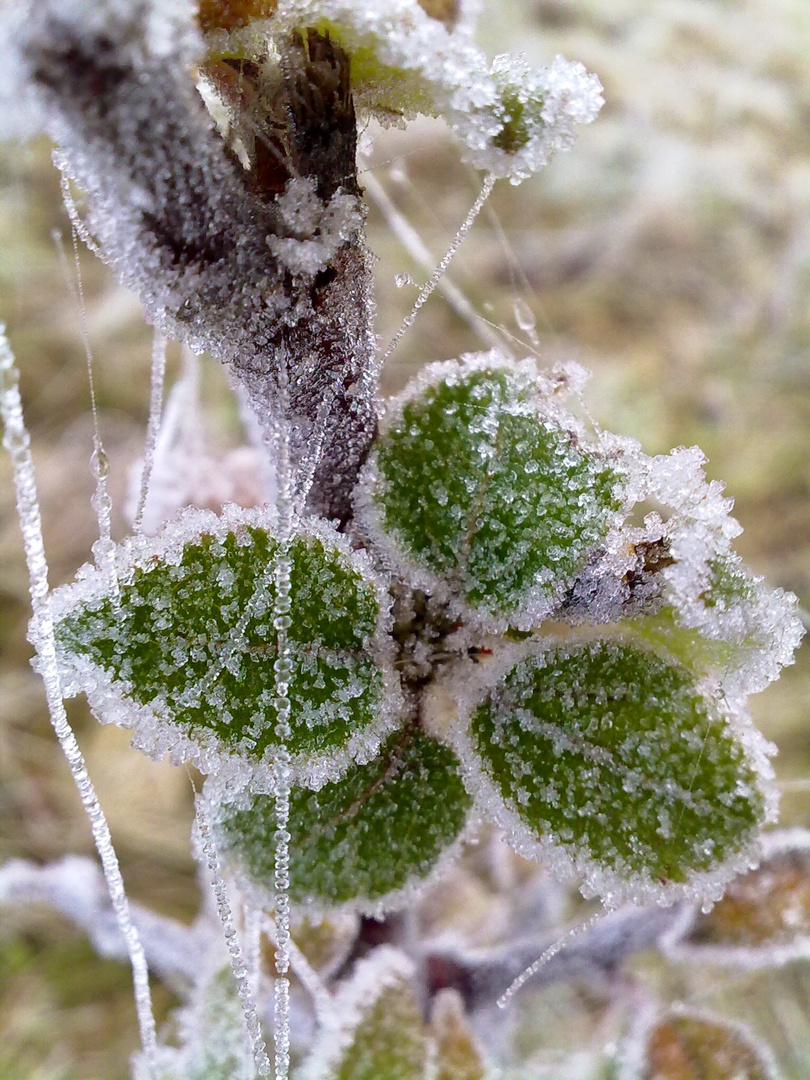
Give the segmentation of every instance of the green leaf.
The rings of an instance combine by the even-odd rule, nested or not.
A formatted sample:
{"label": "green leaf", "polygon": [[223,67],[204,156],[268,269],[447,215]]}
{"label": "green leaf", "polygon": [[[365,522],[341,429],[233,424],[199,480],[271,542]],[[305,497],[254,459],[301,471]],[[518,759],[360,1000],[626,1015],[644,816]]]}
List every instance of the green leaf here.
{"label": "green leaf", "polygon": [[737,877],[730,883],[721,899],[706,913],[695,907],[662,943],[668,955],[676,960],[699,961],[749,968],[772,968],[810,955],[810,831],[796,828],[766,834],[761,841],[762,859],[759,866]]}
{"label": "green leaf", "polygon": [[159,1072],[157,1077],[143,1053],[138,1054],[134,1062],[134,1080],[256,1080],[255,1062],[248,1037],[243,1009],[238,994],[238,985],[229,960],[225,958],[220,964],[211,965],[211,957],[203,954],[200,959],[199,980],[193,989],[190,1001],[184,1006],[178,1026],[181,1045],[177,1048],[162,1046],[159,1052]]}
{"label": "green leaf", "polygon": [[422,1011],[413,986],[414,966],[406,956],[389,946],[380,946],[358,963],[354,976],[338,990],[330,1016],[317,1038],[310,1056],[302,1066],[300,1080],[424,1080],[427,1061],[427,1041]]}
{"label": "green leaf", "polygon": [[574,418],[552,399],[550,384],[529,364],[511,365],[494,353],[434,367],[390,407],[370,469],[365,506],[361,512],[376,539],[406,574],[433,587],[446,583],[480,614],[527,629],[535,625],[561,599],[563,591],[616,522],[621,501],[618,463],[595,445],[587,444]]}
{"label": "green leaf", "polygon": [[197,992],[194,1009],[193,1026],[187,1023],[184,1033],[186,1044],[185,1051],[187,1062],[183,1077],[187,1080],[255,1080],[255,1066],[247,1034],[244,1014],[237,992],[237,983],[229,961],[206,982]]}
{"label": "green leaf", "polygon": [[674,1009],[645,1025],[641,1039],[637,1038],[638,1045],[625,1049],[626,1064],[620,1069],[619,1080],[776,1080],[777,1073],[769,1052],[755,1042],[753,1036],[743,1027],[716,1017]]}
{"label": "green leaf", "polygon": [[[290,894],[294,900],[313,899],[329,906],[350,903],[372,911],[408,899],[406,889],[427,878],[462,831],[471,804],[460,777],[458,763],[452,751],[411,726],[390,736],[378,757],[364,765],[352,767],[342,778],[315,791],[293,788],[290,809]],[[217,810],[218,793],[212,800],[224,851],[238,861],[251,884],[260,889],[273,890],[275,815],[272,795],[245,795]]]}
{"label": "green leaf", "polygon": [[[269,512],[231,509],[221,518],[196,510],[166,529],[160,539],[123,546],[116,554],[120,597],[114,598],[108,575],[90,569],[77,584],[59,592],[55,599],[56,633],[68,691],[85,690],[101,718],[137,729],[136,742],[155,753],[170,751],[175,759],[192,761],[205,771],[216,771],[227,757],[263,767],[276,745],[278,636],[274,573],[280,551]],[[355,753],[373,754],[381,731],[395,721],[399,698],[383,641],[388,597],[367,566],[330,527],[309,525],[290,540],[289,685],[292,730],[288,745],[298,771],[313,780],[335,774]]]}
{"label": "green leaf", "polygon": [[644,896],[673,900],[693,892],[701,897],[719,894],[720,883],[746,865],[750,847],[771,808],[763,779],[768,770],[765,743],[746,719],[731,715],[719,701],[702,689],[688,669],[627,639],[598,639],[567,643],[549,641],[526,652],[489,689],[484,699],[469,705],[469,746],[461,751],[471,773],[479,773],[495,816],[510,829],[521,849],[568,853],[576,868],[587,875],[586,889],[612,899]]}

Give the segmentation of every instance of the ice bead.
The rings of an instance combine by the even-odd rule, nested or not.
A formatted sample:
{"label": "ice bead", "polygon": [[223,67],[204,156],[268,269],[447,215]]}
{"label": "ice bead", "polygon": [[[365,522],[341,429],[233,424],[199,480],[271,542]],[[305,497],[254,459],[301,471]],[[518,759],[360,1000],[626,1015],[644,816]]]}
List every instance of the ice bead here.
{"label": "ice bead", "polygon": [[584,428],[558,402],[552,380],[539,374],[531,361],[512,363],[495,352],[430,366],[400,397],[394,399],[384,420],[376,449],[361,481],[358,516],[374,540],[405,578],[433,590],[448,590],[494,629],[534,627],[555,605],[589,556],[619,521],[623,500],[623,464],[620,451],[586,439]]}
{"label": "ice bead", "polygon": [[719,895],[726,880],[753,863],[753,846],[762,823],[773,816],[775,795],[769,780],[768,746],[742,711],[732,711],[723,698],[675,660],[622,637],[591,635],[582,640],[549,639],[521,648],[492,664],[481,688],[475,688],[475,674],[463,671],[455,676],[462,717],[467,717],[467,733],[449,726],[447,735],[457,746],[471,787],[478,789],[481,805],[506,829],[521,853],[549,858],[559,873],[572,868],[585,879],[584,892],[601,895],[609,904],[647,899],[665,903],[692,896],[701,900]]}
{"label": "ice bead", "polygon": [[[267,773],[277,739],[277,699],[285,692],[292,701],[292,728],[288,743],[294,773],[313,782],[337,775],[352,759],[373,756],[382,734],[397,722],[401,703],[386,632],[389,603],[385,584],[332,527],[309,520],[289,541],[292,564],[289,615],[275,612],[274,556],[279,550],[273,512],[228,506],[220,517],[206,511],[188,510],[155,538],[133,538],[115,551],[120,597],[112,598],[103,577],[90,567],[80,571],[78,582],[57,591],[53,601],[60,661],[67,692],[85,691],[101,720],[136,729],[135,744],[153,754],[170,753],[175,761],[192,761],[204,772],[245,769]],[[276,656],[278,618],[284,618],[291,655],[289,667]]]}
{"label": "ice bead", "polygon": [[[290,898],[299,901],[313,901],[317,907],[348,905],[371,913],[403,905],[419,885],[449,858],[466,825],[470,803],[453,752],[411,726],[390,736],[379,756],[315,792],[298,786],[292,789],[290,811]],[[213,785],[209,799],[221,850],[254,892],[272,897],[275,819],[273,797],[245,791],[231,801]]]}

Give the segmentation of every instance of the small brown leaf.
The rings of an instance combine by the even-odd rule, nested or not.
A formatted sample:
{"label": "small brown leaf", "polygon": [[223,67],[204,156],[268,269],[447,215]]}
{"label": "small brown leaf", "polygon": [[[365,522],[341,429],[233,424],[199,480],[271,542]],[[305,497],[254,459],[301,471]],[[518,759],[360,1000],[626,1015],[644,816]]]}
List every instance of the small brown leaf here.
{"label": "small brown leaf", "polygon": [[418,0],[419,5],[428,16],[443,23],[451,31],[458,19],[459,13],[459,0]]}
{"label": "small brown leaf", "polygon": [[775,1072],[766,1052],[755,1044],[751,1036],[740,1027],[716,1018],[676,1011],[672,1011],[659,1019],[647,1030],[637,1068],[625,1073],[627,1080],[690,1080],[775,1080]]}
{"label": "small brown leaf", "polygon": [[434,1080],[484,1080],[485,1069],[480,1051],[464,1012],[462,1000],[457,991],[446,988],[436,996],[433,1008],[431,1027],[436,1049]]}
{"label": "small brown leaf", "polygon": [[198,23],[204,32],[220,29],[229,31],[245,27],[252,19],[267,18],[273,15],[277,7],[277,0],[201,0],[198,13]]}
{"label": "small brown leaf", "polygon": [[810,954],[810,832],[801,828],[770,833],[762,841],[763,858],[759,866],[733,880],[723,896],[707,914],[694,908],[686,921],[679,924],[671,936],[662,943],[665,951],[674,959],[701,958],[714,962],[750,967],[774,967]]}

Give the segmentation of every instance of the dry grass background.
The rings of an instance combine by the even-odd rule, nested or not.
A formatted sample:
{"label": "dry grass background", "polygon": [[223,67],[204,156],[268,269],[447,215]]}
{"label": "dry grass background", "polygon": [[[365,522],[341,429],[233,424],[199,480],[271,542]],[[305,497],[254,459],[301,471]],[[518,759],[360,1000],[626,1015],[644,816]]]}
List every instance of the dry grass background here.
{"label": "dry grass background", "polygon": [[[481,316],[532,346],[515,303],[536,317],[536,350],[545,363],[572,357],[594,371],[586,400],[603,426],[638,437],[649,452],[696,442],[707,452],[710,476],[724,479],[745,530],[738,547],[755,570],[810,601],[810,5],[796,0],[485,0],[481,39],[490,52],[522,49],[539,64],[559,53],[584,61],[604,82],[608,104],[571,153],[519,188],[500,185],[450,272]],[[88,390],[77,315],[51,233],[69,231],[45,141],[26,147],[6,147],[0,160],[0,307],[22,368],[22,386],[35,450],[53,582],[70,579],[93,541]],[[8,1080],[123,1080],[137,1038],[127,966],[98,960],[79,932],[47,911],[0,910],[0,1079]],[[23,857],[46,862],[69,852],[91,853],[89,830],[48,724],[39,683],[28,667],[26,578],[11,494],[8,462],[0,456],[0,859]],[[188,920],[199,904],[188,845],[191,798],[185,772],[151,762],[129,748],[126,733],[96,725],[76,701],[69,708],[112,827],[131,896],[161,911]],[[129,465],[140,453],[148,404],[149,334],[136,303],[91,257],[81,257],[101,419],[117,507],[121,507]],[[478,184],[438,125],[422,123],[377,137],[368,166],[438,259],[468,209]],[[789,1078],[810,1077],[810,982],[802,964],[769,977],[710,976],[703,994],[732,992],[737,1010],[752,1016],[775,1043]],[[756,720],[780,746],[779,771],[783,781],[810,780],[810,660],[806,646],[796,665],[753,703]],[[475,333],[437,295],[391,359],[386,385],[397,388],[419,364],[482,346]],[[379,334],[388,341],[415,295],[414,286],[395,286],[396,272],[425,278],[372,208],[369,239],[378,256]],[[783,799],[783,822],[810,826],[810,794],[794,787]],[[222,443],[234,438],[232,414],[215,410],[219,373],[211,371],[211,439]],[[682,977],[647,964],[646,976],[680,994]],[[569,1008],[560,995],[542,1006],[551,1013]],[[173,999],[158,989],[157,1003],[164,1015]]]}

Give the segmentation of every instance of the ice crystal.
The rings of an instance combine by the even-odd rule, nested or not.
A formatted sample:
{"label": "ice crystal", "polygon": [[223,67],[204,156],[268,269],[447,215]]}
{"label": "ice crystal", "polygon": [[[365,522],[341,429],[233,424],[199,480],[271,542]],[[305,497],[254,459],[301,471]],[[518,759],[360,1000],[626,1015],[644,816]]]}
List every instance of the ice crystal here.
{"label": "ice crystal", "polygon": [[796,613],[796,598],[782,590],[769,588],[760,577],[751,574],[731,547],[731,541],[742,531],[730,512],[733,501],[723,496],[720,483],[706,481],[702,468],[705,458],[696,446],[642,461],[643,497],[654,500],[665,509],[666,520],[650,513],[641,532],[641,545],[652,544],[658,549],[655,585],[661,602],[648,605],[648,613],[636,627],[652,641],[659,641],[698,671],[716,671],[721,675],[728,692],[742,696],[760,690],[778,676],[781,667],[791,662],[804,631]]}
{"label": "ice crystal", "polygon": [[557,56],[548,68],[533,72],[522,58],[498,57],[491,66],[474,43],[467,22],[460,22],[454,29],[431,17],[416,0],[284,0],[268,12],[258,5],[255,18],[228,32],[209,21],[209,48],[222,54],[246,52],[259,60],[267,56],[268,39],[277,41],[292,31],[315,26],[338,42],[351,59],[351,89],[358,107],[385,122],[424,113],[443,116],[461,140],[467,160],[490,175],[518,182],[546,165],[552,155],[573,145],[575,125],[593,121],[603,103],[600,82],[581,65]]}
{"label": "ice crystal", "polygon": [[313,278],[332,261],[340,248],[358,233],[362,220],[357,200],[348,194],[334,194],[327,205],[318,198],[315,180],[308,177],[292,178],[276,201],[280,218],[291,236],[270,235],[267,239],[270,250],[295,277]]}

